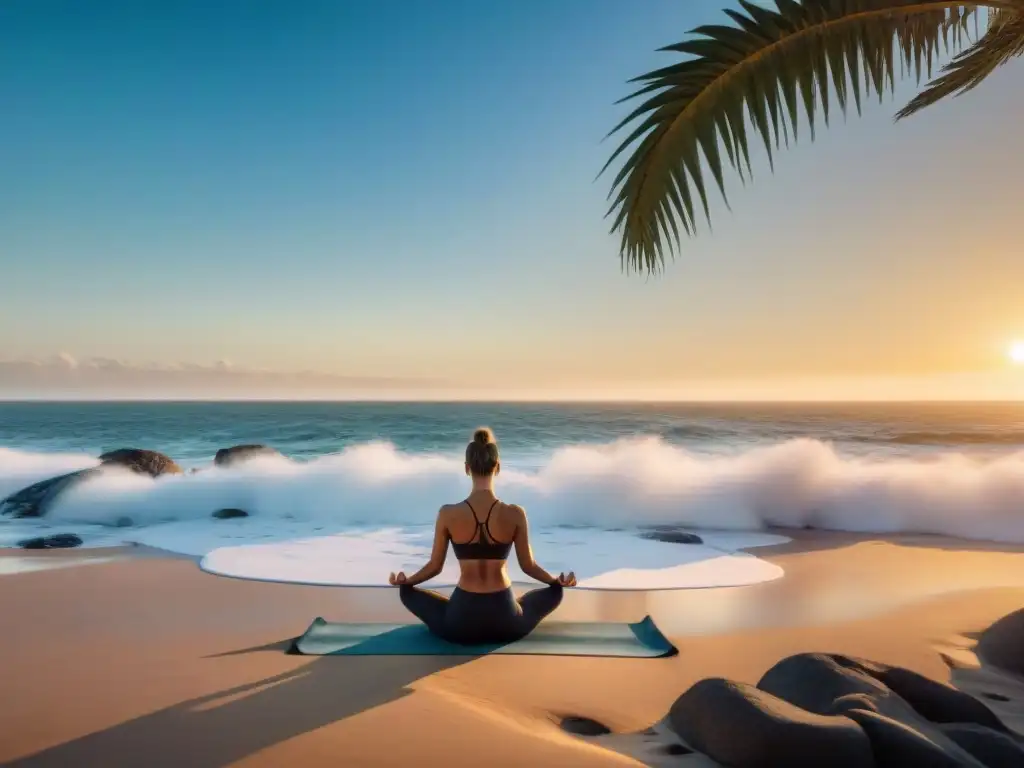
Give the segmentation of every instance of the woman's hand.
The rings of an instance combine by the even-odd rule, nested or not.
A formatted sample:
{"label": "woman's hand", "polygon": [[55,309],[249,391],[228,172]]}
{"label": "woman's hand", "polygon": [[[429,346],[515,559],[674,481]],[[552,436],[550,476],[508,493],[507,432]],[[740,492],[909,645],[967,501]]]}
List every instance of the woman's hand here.
{"label": "woman's hand", "polygon": [[407,579],[405,573],[400,571],[396,574],[392,572],[389,577],[389,583],[393,586],[400,586],[406,583]]}
{"label": "woman's hand", "polygon": [[568,574],[560,573],[556,580],[557,584],[563,587],[572,587],[576,586],[577,582],[574,572],[570,571]]}

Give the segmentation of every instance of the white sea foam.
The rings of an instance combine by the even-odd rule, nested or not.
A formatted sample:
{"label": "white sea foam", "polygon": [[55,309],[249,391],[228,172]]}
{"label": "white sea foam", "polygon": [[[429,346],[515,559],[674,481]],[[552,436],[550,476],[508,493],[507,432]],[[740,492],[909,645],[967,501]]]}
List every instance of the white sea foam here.
{"label": "white sea foam", "polygon": [[97,458],[86,455],[65,453],[31,453],[0,447],[0,499],[40,480],[69,472],[87,468],[98,464]]}
{"label": "white sea foam", "polygon": [[[501,497],[526,505],[535,526],[578,525],[627,528],[657,524],[733,530],[755,530],[774,525],[882,533],[905,531],[1024,543],[1024,451],[981,460],[952,453],[934,454],[927,458],[873,460],[840,456],[828,445],[814,440],[793,440],[728,456],[697,455],[655,439],[637,439],[596,446],[574,446],[556,450],[537,472],[518,472],[510,465],[498,479]],[[370,443],[306,463],[264,457],[231,470],[212,469],[194,474],[151,479],[109,469],[62,494],[46,517],[50,525],[109,524],[126,517],[135,522],[124,537],[151,539],[171,521],[193,521],[192,530],[221,531],[228,521],[208,520],[212,510],[238,506],[254,516],[235,530],[241,541],[251,540],[248,530],[278,539],[275,530],[290,530],[296,535],[337,532],[352,526],[409,526],[427,522],[440,504],[463,497],[467,487],[459,457],[402,454],[386,443]],[[90,457],[28,454],[0,448],[0,488],[8,492],[34,480],[96,463]]]}
{"label": "white sea foam", "polygon": [[[679,544],[650,540],[625,532],[590,529],[539,528],[532,537],[532,548],[539,562],[552,573],[575,571],[580,589],[609,590],[657,590],[744,586],[782,577],[784,571],[776,565],[735,549],[781,543],[786,538],[755,532],[726,535],[704,532],[704,544]],[[432,525],[352,531],[335,535],[273,543],[223,547],[213,550],[202,559],[203,570],[221,575],[279,582],[334,586],[387,586],[386,575],[391,572],[415,573],[428,559],[433,536]],[[449,556],[441,573],[429,582],[432,587],[454,586],[459,580],[458,563]],[[514,583],[531,583],[512,557],[507,568]]]}

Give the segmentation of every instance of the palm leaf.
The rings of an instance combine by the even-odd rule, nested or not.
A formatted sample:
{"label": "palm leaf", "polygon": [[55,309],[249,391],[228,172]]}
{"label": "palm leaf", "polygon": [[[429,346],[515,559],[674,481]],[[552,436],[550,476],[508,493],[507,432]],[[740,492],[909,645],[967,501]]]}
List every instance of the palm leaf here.
{"label": "palm leaf", "polygon": [[943,70],[944,74],[937,78],[905,107],[897,113],[897,120],[908,117],[948,96],[964,94],[976,87],[996,69],[1011,59],[1024,55],[1024,13],[1013,13],[1002,11],[994,14],[985,33],[974,46],[958,55]]}
{"label": "palm leaf", "polygon": [[[1024,0],[990,0],[984,3],[958,3],[945,0],[776,0],[774,9],[739,0],[740,10],[724,11],[734,25],[706,25],[694,30],[686,40],[663,49],[688,56],[685,60],[634,79],[639,88],[623,101],[646,97],[610,134],[631,128],[602,169],[603,174],[618,158],[624,158],[611,186],[612,231],[621,233],[620,253],[625,269],[657,272],[664,267],[666,250],[673,254],[683,234],[695,235],[699,217],[711,222],[703,168],[707,168],[727,206],[725,162],[745,181],[752,176],[748,141],[759,139],[766,149],[770,166],[774,168],[774,152],[798,137],[801,110],[813,141],[819,114],[827,127],[834,102],[845,115],[851,100],[860,114],[864,94],[894,92],[898,77],[931,78],[934,61],[938,55],[958,54],[898,116],[905,117],[948,95],[972,89],[993,70],[1024,50]],[[986,31],[969,49],[970,20],[978,21],[978,5],[992,9],[985,15]]]}

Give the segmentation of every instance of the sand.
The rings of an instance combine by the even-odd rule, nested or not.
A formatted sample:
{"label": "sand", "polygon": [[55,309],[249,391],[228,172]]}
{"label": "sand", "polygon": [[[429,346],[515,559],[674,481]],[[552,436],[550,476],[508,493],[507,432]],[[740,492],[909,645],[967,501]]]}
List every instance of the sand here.
{"label": "sand", "polygon": [[[720,676],[752,684],[779,659],[805,650],[847,654],[903,666],[981,696],[1011,729],[1024,730],[1024,680],[991,665],[983,650],[1012,657],[1014,641],[1024,644],[1024,620],[1007,618],[1024,607],[1024,548],[953,541],[931,537],[869,537],[787,531],[792,543],[755,552],[787,570],[783,580],[747,588],[680,593],[602,595],[570,592],[558,616],[565,620],[635,620],[650,612],[681,650],[669,659],[349,657],[317,658],[285,655],[283,647],[315,617],[376,621],[405,621],[396,592],[305,587],[240,581],[202,574],[193,561],[141,551],[90,552],[95,563],[0,576],[0,615],[4,616],[0,678],[0,764],[16,766],[260,766],[541,765],[564,766],[709,765],[701,756],[666,753],[675,739],[658,724],[679,695],[701,678]],[[610,728],[608,735],[579,737],[559,726],[570,715]],[[32,558],[76,559],[76,552],[40,552]],[[6,572],[25,555],[5,550]]]}

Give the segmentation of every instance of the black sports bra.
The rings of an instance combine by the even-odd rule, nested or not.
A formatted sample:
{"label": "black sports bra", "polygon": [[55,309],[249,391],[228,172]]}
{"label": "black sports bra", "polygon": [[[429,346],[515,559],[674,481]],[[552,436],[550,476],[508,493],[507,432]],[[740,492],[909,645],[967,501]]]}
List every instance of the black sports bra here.
{"label": "black sports bra", "polygon": [[480,521],[468,498],[465,502],[470,509],[476,522],[476,529],[469,542],[463,543],[452,542],[452,547],[457,559],[462,560],[504,560],[508,558],[513,542],[502,543],[496,540],[490,532],[488,523],[491,513],[498,502],[497,498],[490,508],[484,521]]}

